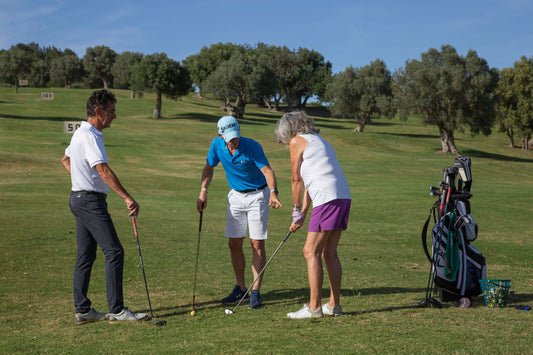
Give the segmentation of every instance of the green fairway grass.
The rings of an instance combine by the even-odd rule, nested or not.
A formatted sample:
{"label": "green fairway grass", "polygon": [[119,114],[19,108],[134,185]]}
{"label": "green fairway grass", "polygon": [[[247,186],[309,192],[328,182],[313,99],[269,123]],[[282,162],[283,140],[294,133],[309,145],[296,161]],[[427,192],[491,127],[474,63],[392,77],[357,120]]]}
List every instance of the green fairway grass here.
{"label": "green fairway grass", "polygon": [[[533,229],[533,153],[509,148],[505,135],[495,132],[488,137],[458,133],[455,140],[460,153],[472,158],[472,214],[480,229],[474,245],[487,258],[488,278],[511,279],[511,292],[506,309],[487,309],[481,296],[473,299],[471,308],[463,309],[451,301],[442,309],[415,308],[425,297],[429,268],[420,241],[421,228],[436,198],[429,197],[429,185],[439,185],[444,167],[453,165],[454,155],[439,154],[440,142],[437,127],[422,125],[419,120],[377,119],[361,133],[352,132],[356,125],[353,119],[332,119],[316,107],[309,109],[323,135],[334,147],[350,186],[353,200],[348,230],[344,231],[339,249],[343,270],[342,297],[344,315],[334,318],[289,321],[285,314],[299,309],[309,298],[305,260],[301,252],[306,236],[305,229],[292,234],[267,268],[262,287],[263,309],[250,310],[245,302],[230,316],[219,301],[231,291],[235,283],[224,233],[227,185],[222,166],[217,167],[209,192],[208,206],[203,215],[196,294],[197,316],[190,316],[198,235],[199,214],[196,209],[201,173],[218,118],[224,115],[218,101],[187,96],[177,101],[163,100],[162,120],[151,119],[156,97],[147,94],[141,99],[131,99],[128,91],[117,90],[117,118],[104,133],[110,166],[141,207],[137,224],[150,296],[156,320],[166,320],[168,325],[92,323],[76,327],[72,294],[72,275],[76,252],[75,220],[68,207],[70,179],[60,161],[71,136],[63,134],[63,122],[86,120],[85,104],[92,90],[45,89],[54,93],[54,101],[41,101],[41,89],[0,88],[0,348],[2,353],[143,354],[243,354],[248,353],[271,354],[439,353],[450,354],[532,353],[533,311],[516,310],[516,305],[533,305]],[[270,211],[267,257],[271,255],[288,231],[291,219],[289,148],[276,142],[274,135],[275,122],[283,115],[247,105],[240,133],[261,143],[276,174],[283,208]],[[126,306],[133,310],[150,313],[132,223],[123,200],[110,191],[108,206],[125,251],[124,289]],[[98,312],[107,312],[103,256],[99,249],[88,294]],[[249,245],[246,241],[247,285],[252,282]],[[329,295],[326,277],[322,296]]]}

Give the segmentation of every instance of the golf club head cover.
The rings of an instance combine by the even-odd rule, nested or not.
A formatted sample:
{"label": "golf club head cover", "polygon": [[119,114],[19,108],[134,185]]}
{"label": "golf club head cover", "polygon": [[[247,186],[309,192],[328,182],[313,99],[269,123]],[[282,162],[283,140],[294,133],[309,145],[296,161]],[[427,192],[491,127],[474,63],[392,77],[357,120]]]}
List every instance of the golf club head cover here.
{"label": "golf club head cover", "polygon": [[292,213],[293,220],[293,224],[298,225],[302,225],[305,219],[305,215],[302,213],[300,209],[294,209]]}

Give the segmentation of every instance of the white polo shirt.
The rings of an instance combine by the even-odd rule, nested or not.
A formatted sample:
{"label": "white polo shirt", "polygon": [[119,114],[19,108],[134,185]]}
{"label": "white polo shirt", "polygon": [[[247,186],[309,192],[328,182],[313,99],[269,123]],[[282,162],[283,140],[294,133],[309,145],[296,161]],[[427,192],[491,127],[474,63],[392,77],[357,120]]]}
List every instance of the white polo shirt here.
{"label": "white polo shirt", "polygon": [[93,191],[108,194],[109,188],[103,181],[94,167],[98,164],[103,163],[107,163],[108,159],[104,144],[104,134],[88,122],[83,121],[81,125],[74,133],[69,146],[65,149],[65,155],[70,158],[71,177],[72,185],[72,191]]}

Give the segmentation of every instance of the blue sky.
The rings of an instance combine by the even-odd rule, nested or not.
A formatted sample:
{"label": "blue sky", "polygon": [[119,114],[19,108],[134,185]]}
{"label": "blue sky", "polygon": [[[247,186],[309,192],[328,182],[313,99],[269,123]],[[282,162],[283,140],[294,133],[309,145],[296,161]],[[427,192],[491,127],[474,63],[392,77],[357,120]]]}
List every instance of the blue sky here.
{"label": "blue sky", "polygon": [[403,67],[407,59],[417,59],[430,48],[439,48],[444,44],[452,45],[463,56],[472,48],[494,68],[510,67],[523,56],[533,57],[533,0],[450,0],[446,1],[372,0],[271,0],[267,1],[243,0],[138,1],[134,0],[83,1],[71,0],[0,0],[0,49],[9,49],[13,44],[35,42],[42,46],[54,46],[63,50],[69,47],[82,58],[87,48],[105,44],[117,52],[132,51],[148,54],[164,52],[172,59],[181,61],[190,55],[198,53],[202,47],[221,42],[254,45],[258,42],[295,49],[303,47],[317,51],[333,64],[333,73],[342,71],[348,66],[361,67],[379,58],[383,60],[390,71]]}

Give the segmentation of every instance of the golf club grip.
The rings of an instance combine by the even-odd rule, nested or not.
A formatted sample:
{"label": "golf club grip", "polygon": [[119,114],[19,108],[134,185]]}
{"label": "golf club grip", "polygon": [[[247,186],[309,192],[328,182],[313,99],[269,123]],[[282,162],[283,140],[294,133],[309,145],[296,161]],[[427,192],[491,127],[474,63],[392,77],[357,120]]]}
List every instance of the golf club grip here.
{"label": "golf club grip", "polygon": [[199,225],[199,232],[201,232],[202,224],[203,215],[203,211],[200,212]]}
{"label": "golf club grip", "polygon": [[134,230],[134,233],[137,240],[138,238],[138,233],[137,229],[135,216],[132,216],[132,222]]}

